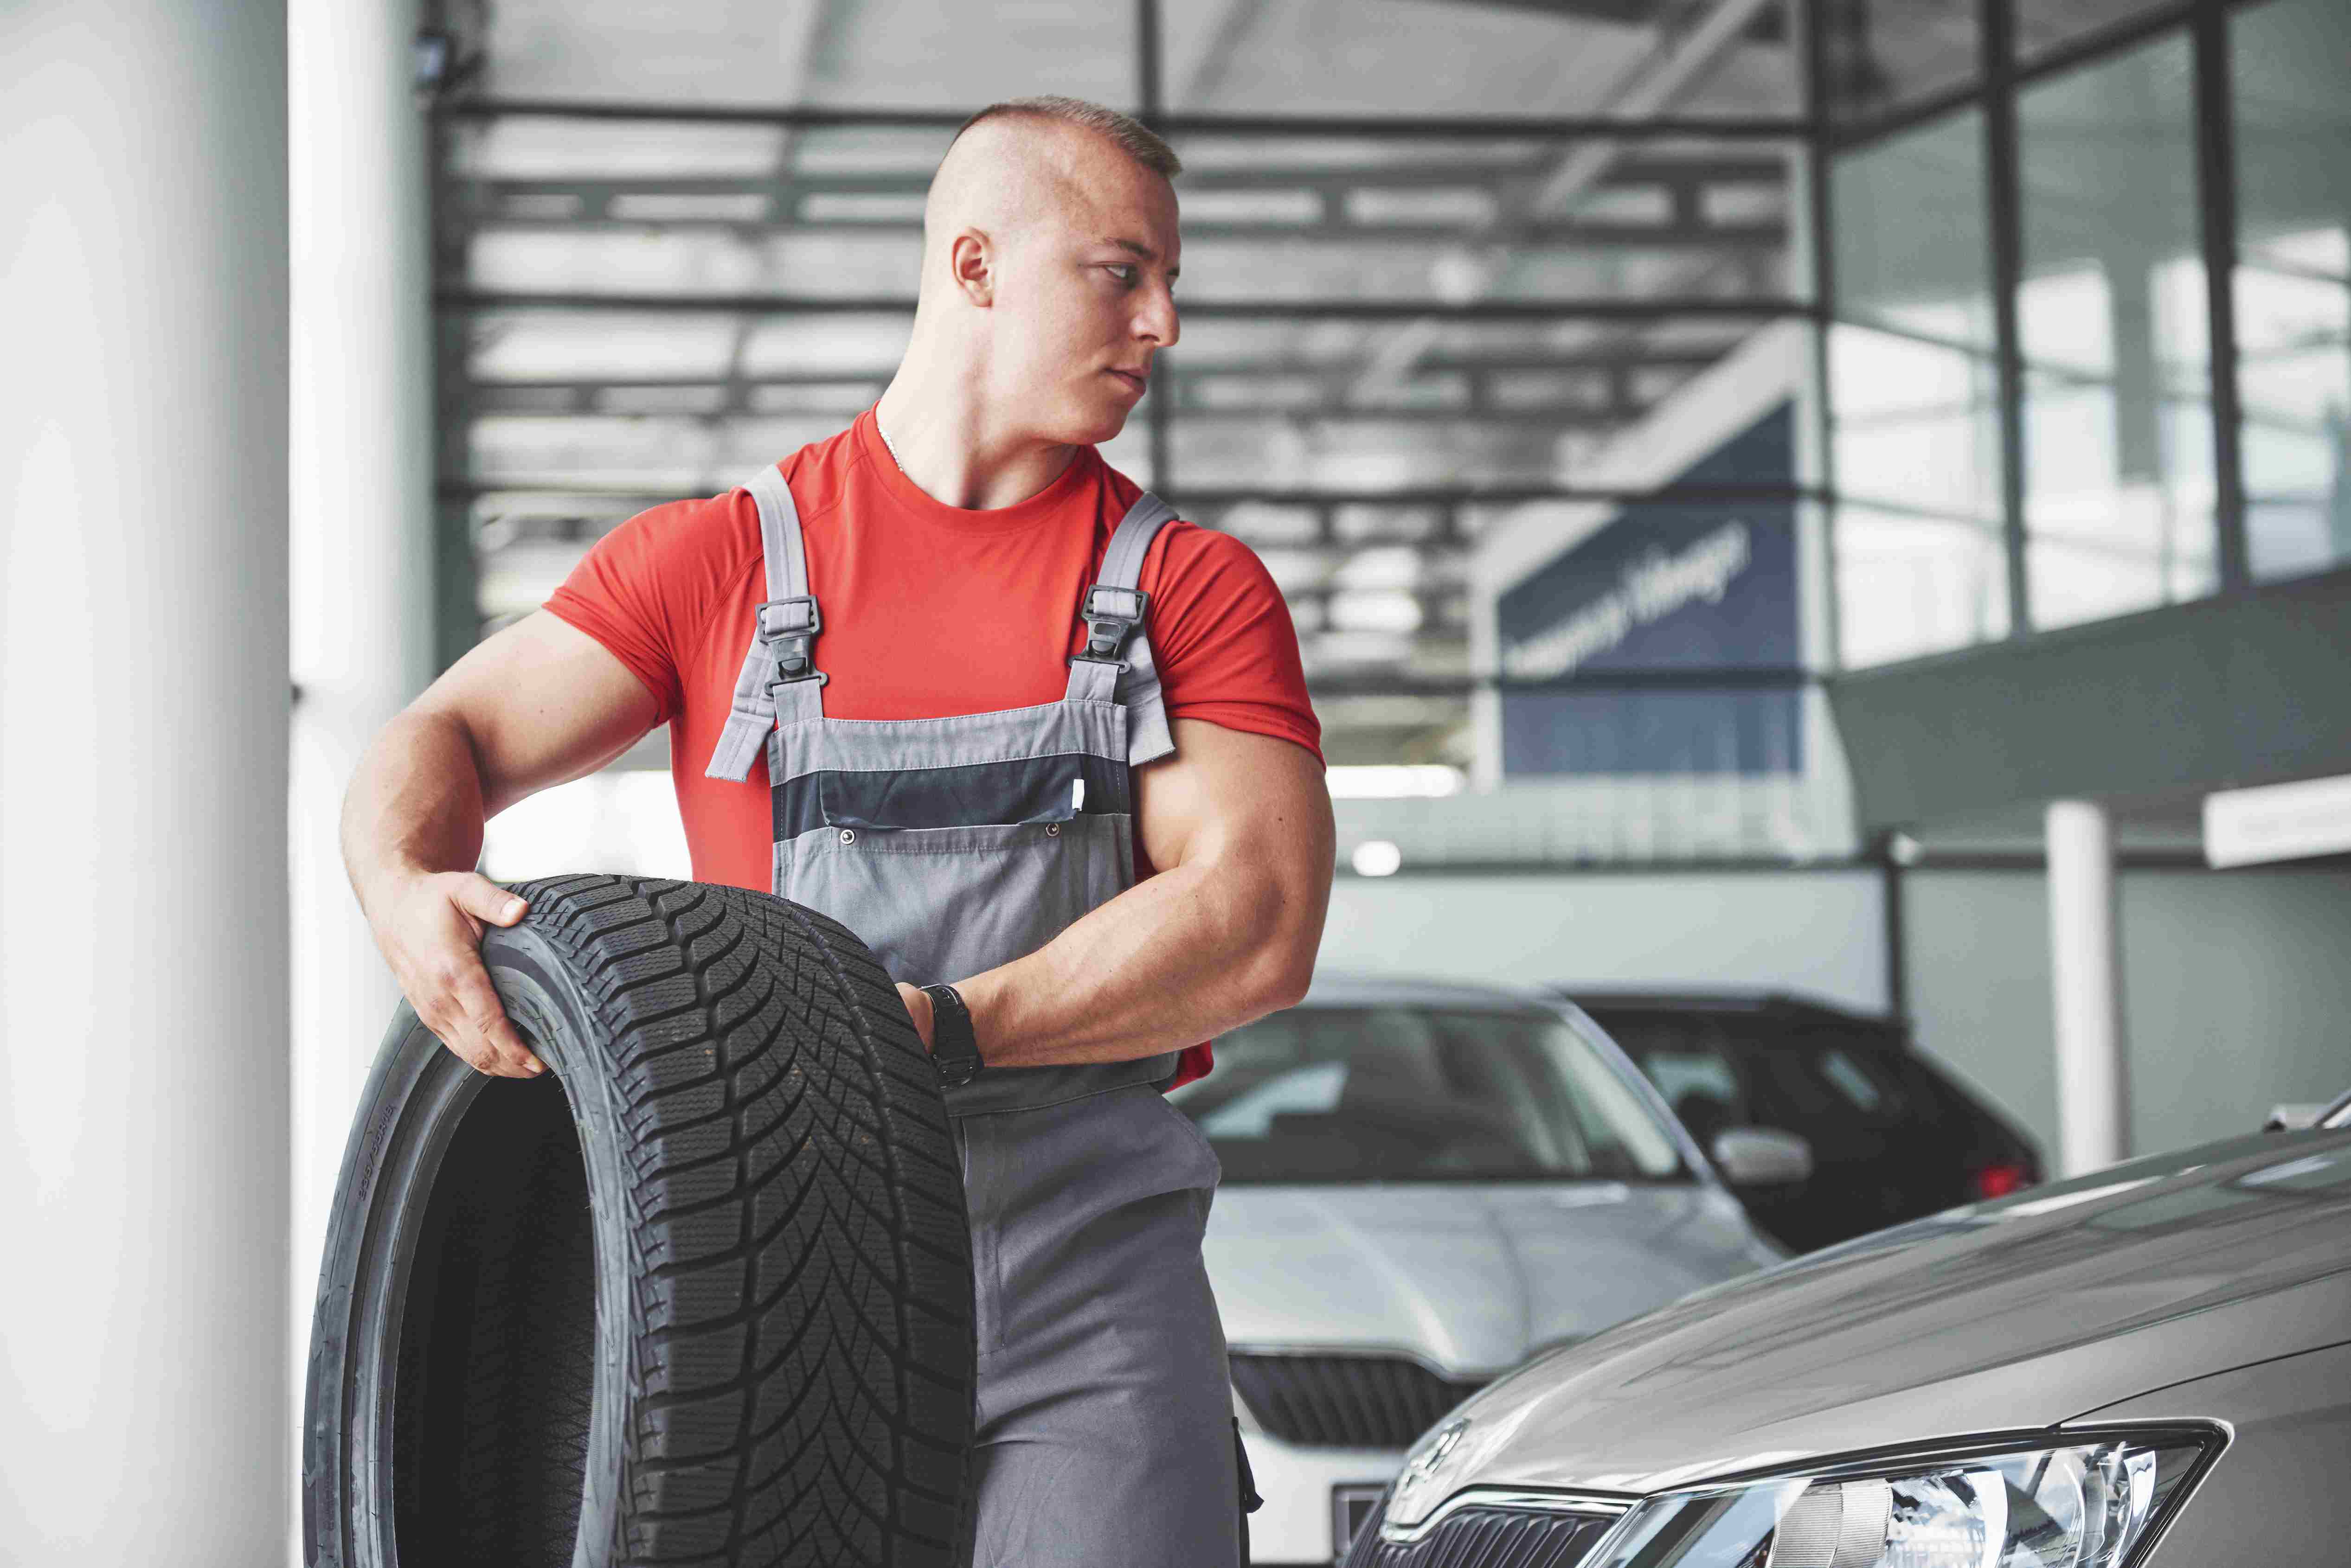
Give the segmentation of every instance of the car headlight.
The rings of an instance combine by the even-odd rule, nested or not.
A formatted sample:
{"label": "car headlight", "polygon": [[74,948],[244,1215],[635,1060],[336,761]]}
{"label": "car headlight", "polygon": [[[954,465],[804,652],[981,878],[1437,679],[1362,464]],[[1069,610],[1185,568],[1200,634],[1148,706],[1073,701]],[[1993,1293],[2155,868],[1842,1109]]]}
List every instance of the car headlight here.
{"label": "car headlight", "polygon": [[2117,1436],[2059,1446],[1988,1448],[1819,1470],[1729,1487],[1702,1488],[1652,1498],[1634,1507],[1593,1559],[1593,1568],[2123,1568],[2206,1455],[2218,1448],[2219,1435],[2196,1428]]}

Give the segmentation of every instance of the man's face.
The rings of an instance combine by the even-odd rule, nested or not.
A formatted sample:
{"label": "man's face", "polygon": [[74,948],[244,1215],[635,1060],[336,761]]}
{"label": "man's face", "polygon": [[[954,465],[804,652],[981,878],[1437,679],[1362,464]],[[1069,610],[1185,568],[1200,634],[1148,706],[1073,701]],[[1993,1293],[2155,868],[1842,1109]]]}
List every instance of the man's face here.
{"label": "man's face", "polygon": [[1116,436],[1144,395],[1158,351],[1176,343],[1179,326],[1172,289],[1180,254],[1176,197],[1168,182],[1109,146],[1085,149],[1062,201],[1003,258],[993,323],[990,379],[994,392],[1029,431],[1057,442],[1098,443]]}

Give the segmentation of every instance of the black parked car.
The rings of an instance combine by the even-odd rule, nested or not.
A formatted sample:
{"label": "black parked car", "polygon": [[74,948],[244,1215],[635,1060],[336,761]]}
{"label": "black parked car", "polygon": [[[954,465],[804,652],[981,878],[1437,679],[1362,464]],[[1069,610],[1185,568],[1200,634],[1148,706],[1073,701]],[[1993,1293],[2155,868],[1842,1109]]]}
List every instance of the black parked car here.
{"label": "black parked car", "polygon": [[1957,1205],[2000,1197],[2042,1180],[2043,1162],[2029,1138],[1915,1049],[1902,1023],[1788,996],[1759,992],[1634,993],[1565,990],[1638,1064],[1697,1139],[1709,1149],[1728,1128],[1757,1127],[1795,1133],[1812,1145],[1813,1173],[1802,1182],[1736,1189],[1757,1224],[1800,1252]]}

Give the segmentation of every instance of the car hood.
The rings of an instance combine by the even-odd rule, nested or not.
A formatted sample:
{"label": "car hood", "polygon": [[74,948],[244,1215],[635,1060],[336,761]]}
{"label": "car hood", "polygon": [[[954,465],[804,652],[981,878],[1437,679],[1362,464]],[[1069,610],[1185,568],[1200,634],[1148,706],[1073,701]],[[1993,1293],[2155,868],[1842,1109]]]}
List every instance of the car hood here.
{"label": "car hood", "polygon": [[1447,1458],[1441,1485],[1549,1485],[1642,1494],[1707,1479],[1884,1446],[2055,1425],[2138,1393],[2351,1337],[2351,1132],[2255,1136],[2125,1165],[1995,1203],[1956,1210],[1815,1253],[1698,1295],[1523,1369],[1464,1408],[1469,1425]]}
{"label": "car hood", "polygon": [[1228,1342],[1235,1347],[1378,1347],[1405,1352],[1453,1376],[1484,1376],[1518,1365],[1538,1349],[1576,1340],[1698,1288],[1748,1272],[1781,1255],[1753,1232],[1735,1200],[1710,1184],[1582,1182],[1533,1184],[1397,1184],[1224,1187],[1216,1197],[1203,1247]]}

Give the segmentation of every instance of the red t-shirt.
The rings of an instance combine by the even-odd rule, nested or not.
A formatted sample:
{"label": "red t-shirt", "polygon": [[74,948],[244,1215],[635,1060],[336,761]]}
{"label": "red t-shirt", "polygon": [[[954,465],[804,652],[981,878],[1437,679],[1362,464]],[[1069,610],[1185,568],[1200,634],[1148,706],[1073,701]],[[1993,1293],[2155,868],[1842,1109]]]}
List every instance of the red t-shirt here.
{"label": "red t-shirt", "polygon": [[[969,511],[938,503],[901,472],[880,440],[870,407],[842,433],[801,448],[780,463],[801,518],[810,580],[824,621],[815,645],[830,718],[918,720],[1058,701],[1067,687],[1069,658],[1084,646],[1078,608],[1116,525],[1142,491],[1086,446],[1042,492],[1009,507]],[[672,774],[695,879],[771,891],[771,818],[764,753],[741,782],[705,777],[766,589],[758,508],[746,492],[671,503],[637,514],[600,539],[543,607],[604,645],[646,685],[671,730]],[[1294,628],[1279,589],[1249,547],[1231,536],[1176,520],[1161,529],[1144,560],[1139,584],[1150,596],[1147,628],[1168,714],[1292,741],[1319,755],[1320,727],[1307,696]],[[1205,1044],[1186,1050],[1177,1082],[1205,1075],[1212,1058]],[[1137,841],[1137,875],[1154,874]]]}

